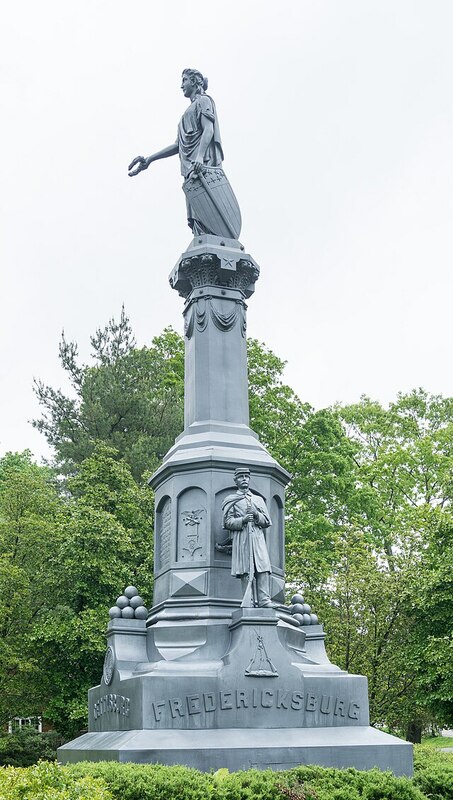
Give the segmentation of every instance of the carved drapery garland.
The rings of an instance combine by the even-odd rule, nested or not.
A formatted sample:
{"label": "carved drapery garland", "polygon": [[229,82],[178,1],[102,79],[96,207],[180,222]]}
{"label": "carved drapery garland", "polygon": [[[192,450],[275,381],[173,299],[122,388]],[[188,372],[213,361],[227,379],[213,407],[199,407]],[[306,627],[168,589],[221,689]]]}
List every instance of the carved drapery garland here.
{"label": "carved drapery garland", "polygon": [[195,299],[187,310],[185,318],[185,336],[189,339],[192,337],[195,325],[200,332],[205,331],[210,318],[219,331],[225,332],[230,331],[239,319],[239,323],[241,327],[241,334],[244,338],[246,334],[246,305],[244,301],[240,300],[234,300],[235,308],[228,314],[222,314],[215,306],[211,295],[206,295]]}

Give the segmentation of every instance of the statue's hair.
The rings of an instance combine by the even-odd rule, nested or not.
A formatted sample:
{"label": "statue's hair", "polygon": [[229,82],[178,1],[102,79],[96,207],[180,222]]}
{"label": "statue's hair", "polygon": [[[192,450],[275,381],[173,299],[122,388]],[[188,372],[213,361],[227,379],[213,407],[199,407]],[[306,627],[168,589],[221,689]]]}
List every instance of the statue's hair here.
{"label": "statue's hair", "polygon": [[206,91],[208,87],[208,79],[202,75],[200,71],[190,68],[184,69],[182,74],[187,76],[193,79],[196,84],[198,89],[199,89],[200,93]]}

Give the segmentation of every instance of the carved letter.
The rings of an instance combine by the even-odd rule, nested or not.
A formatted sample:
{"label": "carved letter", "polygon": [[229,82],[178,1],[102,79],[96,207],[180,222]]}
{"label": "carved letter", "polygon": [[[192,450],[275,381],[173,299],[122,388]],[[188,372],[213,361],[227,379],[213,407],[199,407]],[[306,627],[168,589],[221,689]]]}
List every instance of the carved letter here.
{"label": "carved letter", "polygon": [[247,695],[245,691],[238,691],[237,689],[236,694],[236,707],[238,708],[243,707],[247,708],[248,706]]}
{"label": "carved letter", "polygon": [[196,714],[201,713],[200,700],[200,695],[196,694],[187,696],[186,701],[187,701],[188,713],[192,715],[192,714]]}
{"label": "carved letter", "polygon": [[317,706],[317,698],[314,694],[308,693],[306,699],[306,703],[305,707],[307,711],[313,712],[316,710]]}
{"label": "carved letter", "polygon": [[124,714],[127,718],[129,716],[130,706],[130,698],[126,697],[125,700],[125,710]]}
{"label": "carved letter", "polygon": [[[263,690],[261,694],[261,703],[262,707],[267,708],[268,708],[272,707],[273,703],[273,692],[269,690]],[[265,702],[266,695],[269,699],[269,700]]]}
{"label": "carved letter", "polygon": [[296,691],[292,693],[291,709],[296,710],[302,710],[303,706],[303,693]]}
{"label": "carved letter", "polygon": [[173,718],[176,718],[176,711],[179,715],[180,718],[185,715],[182,705],[182,702],[180,698],[176,697],[177,698],[171,698],[169,702],[170,702],[170,707],[171,713]]}
{"label": "carved letter", "polygon": [[208,692],[210,693],[203,693],[203,697],[204,707],[206,712],[210,712],[216,710],[216,701],[214,693]]}
{"label": "carved letter", "polygon": [[256,689],[253,689],[252,695],[253,699],[252,703],[254,708],[257,708],[258,704],[258,693]]}
{"label": "carved letter", "polygon": [[323,695],[322,694],[320,708],[321,713],[326,714],[327,714],[331,713],[332,709],[332,702],[333,698],[331,696]]}
{"label": "carved letter", "polygon": [[352,719],[357,720],[359,719],[359,714],[360,706],[357,704],[353,702],[352,701],[349,705],[348,712],[348,717]]}
{"label": "carved letter", "polygon": [[289,708],[289,698],[288,700],[289,691],[279,690],[278,689],[277,698],[277,708]]}
{"label": "carved letter", "polygon": [[337,716],[339,715],[343,717],[345,716],[344,705],[345,705],[345,701],[337,697],[335,700],[335,704],[334,715]]}
{"label": "carved letter", "polygon": [[161,710],[166,707],[165,706],[165,701],[159,701],[155,702],[152,702],[153,711],[154,711],[155,720],[160,723],[162,716]]}
{"label": "carved letter", "polygon": [[220,692],[220,708],[223,710],[228,709],[232,709],[232,707],[231,692]]}

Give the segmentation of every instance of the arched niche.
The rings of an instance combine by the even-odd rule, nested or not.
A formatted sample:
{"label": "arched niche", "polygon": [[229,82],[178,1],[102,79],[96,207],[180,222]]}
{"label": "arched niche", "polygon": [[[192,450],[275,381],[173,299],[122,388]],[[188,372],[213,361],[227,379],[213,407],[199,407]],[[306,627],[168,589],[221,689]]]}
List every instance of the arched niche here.
{"label": "arched niche", "polygon": [[284,570],[284,519],[283,504],[279,495],[274,495],[271,500],[270,511],[272,526],[266,531],[266,536],[268,548],[272,565],[280,569]]}
{"label": "arched niche", "polygon": [[192,563],[206,560],[207,556],[207,496],[204,490],[195,486],[184,489],[177,498],[177,529],[176,558],[178,562]]}

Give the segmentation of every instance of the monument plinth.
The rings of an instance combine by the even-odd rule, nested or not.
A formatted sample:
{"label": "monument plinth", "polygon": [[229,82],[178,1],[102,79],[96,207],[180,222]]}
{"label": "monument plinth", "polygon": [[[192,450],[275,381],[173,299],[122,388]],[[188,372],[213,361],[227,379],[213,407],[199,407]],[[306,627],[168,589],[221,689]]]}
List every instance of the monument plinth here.
{"label": "monument plinth", "polygon": [[[185,764],[205,771],[225,767],[236,770],[252,767],[283,769],[310,763],[339,767],[392,769],[396,774],[412,774],[412,747],[370,727],[366,677],[348,674],[330,662],[325,652],[323,628],[300,597],[293,608],[285,607],[284,558],[285,487],[291,477],[265,449],[249,426],[246,337],[246,301],[252,297],[260,268],[236,238],[225,236],[225,232],[240,230],[239,209],[221,167],[221,148],[213,101],[194,89],[201,84],[199,72],[189,84],[183,74],[183,92],[191,98],[190,119],[181,119],[178,143],[147,159],[138,156],[130,167],[138,173],[158,158],[179,153],[184,174],[189,221],[195,237],[170,274],[170,284],[184,299],[185,363],[185,428],[150,481],[155,493],[155,562],[154,603],[145,622],[137,590],[129,586],[112,610],[102,681],[89,692],[89,732],[58,750],[62,762],[110,759],[146,763]],[[193,161],[187,163],[187,148],[191,142],[196,150]],[[189,135],[201,127],[194,145]]]}

